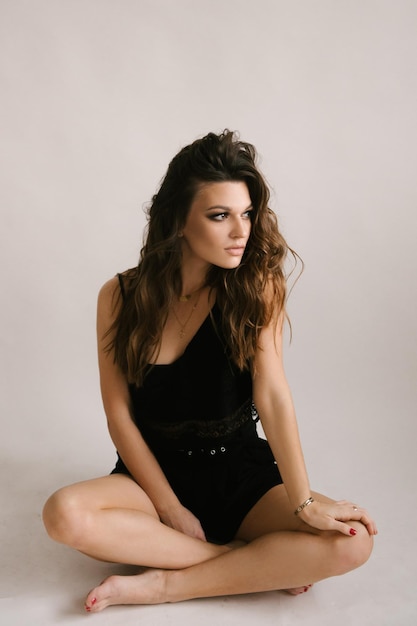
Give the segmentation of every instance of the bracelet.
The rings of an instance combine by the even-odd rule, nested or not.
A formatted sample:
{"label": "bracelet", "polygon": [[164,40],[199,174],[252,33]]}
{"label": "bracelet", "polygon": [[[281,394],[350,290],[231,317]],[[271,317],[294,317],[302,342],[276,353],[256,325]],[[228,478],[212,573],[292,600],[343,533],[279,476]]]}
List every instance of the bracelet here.
{"label": "bracelet", "polygon": [[301,504],[294,512],[295,515],[297,516],[301,511],[312,503],[314,502],[314,498],[310,496],[310,497]]}

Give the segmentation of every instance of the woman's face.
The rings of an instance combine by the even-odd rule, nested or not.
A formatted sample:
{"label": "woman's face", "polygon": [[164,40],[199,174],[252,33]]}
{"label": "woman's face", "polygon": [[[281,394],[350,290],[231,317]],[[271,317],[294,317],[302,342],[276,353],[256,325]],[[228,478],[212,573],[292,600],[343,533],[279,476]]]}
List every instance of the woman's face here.
{"label": "woman's face", "polygon": [[241,181],[228,181],[202,184],[193,201],[182,233],[183,261],[188,262],[199,263],[203,266],[215,265],[225,269],[233,269],[240,264],[251,230],[251,215],[252,207],[248,189],[245,183]]}

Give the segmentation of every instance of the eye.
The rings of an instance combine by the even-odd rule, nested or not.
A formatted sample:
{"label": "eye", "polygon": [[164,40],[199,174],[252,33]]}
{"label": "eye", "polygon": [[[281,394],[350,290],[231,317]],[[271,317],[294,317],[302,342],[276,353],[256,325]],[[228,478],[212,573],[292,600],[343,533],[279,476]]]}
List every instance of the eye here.
{"label": "eye", "polygon": [[253,209],[249,209],[243,214],[243,218],[244,217],[248,219],[252,219],[253,215]]}
{"label": "eye", "polygon": [[215,221],[222,221],[227,218],[228,214],[224,212],[220,213],[211,214],[208,219]]}

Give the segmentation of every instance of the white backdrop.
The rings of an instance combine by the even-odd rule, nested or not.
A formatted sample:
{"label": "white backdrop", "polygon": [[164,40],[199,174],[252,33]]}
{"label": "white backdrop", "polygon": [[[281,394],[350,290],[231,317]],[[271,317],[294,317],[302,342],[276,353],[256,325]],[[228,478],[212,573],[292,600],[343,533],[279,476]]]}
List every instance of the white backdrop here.
{"label": "white backdrop", "polygon": [[0,0],[1,136],[0,151],[1,237],[1,458],[10,476],[36,471],[51,487],[110,471],[114,458],[99,397],[95,341],[95,306],[99,286],[117,272],[136,264],[145,220],[142,208],[155,191],[171,157],[185,144],[208,132],[230,127],[258,147],[262,168],[274,189],[272,207],[278,212],[285,236],[307,264],[289,302],[294,334],[286,359],[313,486],[337,496],[355,498],[375,508],[381,496],[400,481],[406,491],[414,494],[416,423],[416,217],[417,3],[410,0],[257,0],[35,0]]}

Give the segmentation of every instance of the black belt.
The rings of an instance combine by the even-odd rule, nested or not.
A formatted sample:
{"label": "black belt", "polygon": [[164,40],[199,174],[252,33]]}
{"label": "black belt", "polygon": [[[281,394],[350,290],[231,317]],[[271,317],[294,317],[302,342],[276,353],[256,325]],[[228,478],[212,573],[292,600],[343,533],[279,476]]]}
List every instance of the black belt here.
{"label": "black belt", "polygon": [[223,445],[215,447],[207,448],[203,448],[181,449],[175,450],[175,452],[191,457],[192,456],[210,456],[221,455],[226,453],[230,451],[230,447]]}

